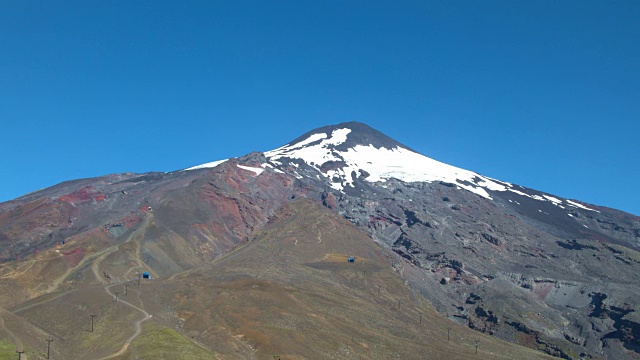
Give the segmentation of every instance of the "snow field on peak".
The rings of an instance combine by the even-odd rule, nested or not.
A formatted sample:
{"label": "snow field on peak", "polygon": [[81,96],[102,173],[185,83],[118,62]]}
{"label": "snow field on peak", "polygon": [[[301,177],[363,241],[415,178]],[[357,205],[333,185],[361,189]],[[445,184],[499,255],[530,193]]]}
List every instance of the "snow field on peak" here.
{"label": "snow field on peak", "polygon": [[[347,186],[354,186],[351,174],[355,173],[359,177],[361,169],[369,174],[364,180],[371,182],[378,182],[393,178],[408,182],[425,182],[442,181],[452,183],[459,187],[489,199],[491,198],[485,189],[500,191],[508,190],[505,186],[473,172],[458,168],[435,160],[401,147],[389,149],[383,147],[377,148],[372,145],[357,145],[345,151],[337,151],[329,145],[339,145],[345,142],[351,130],[346,128],[334,130],[328,139],[325,134],[314,134],[299,143],[288,145],[266,153],[265,156],[273,163],[282,164],[281,159],[286,158],[301,160],[318,170],[324,164],[331,161],[338,162],[344,162],[344,166],[321,173],[331,180],[337,177],[341,182],[332,182],[331,186],[337,190],[342,190]],[[321,139],[325,139],[316,145],[307,145]],[[457,181],[467,182],[470,184],[462,184]]]}
{"label": "snow field on peak", "polygon": [[[368,175],[365,180],[369,182],[379,182],[394,178],[407,182],[427,182],[440,181],[454,184],[459,188],[469,191],[488,199],[493,199],[486,190],[497,191],[508,191],[540,201],[549,202],[565,210],[565,205],[592,211],[598,211],[571,201],[566,201],[547,195],[531,195],[515,189],[512,184],[489,178],[476,173],[446,164],[399,146],[391,149],[383,147],[377,148],[372,145],[357,145],[344,151],[337,151],[329,145],[339,145],[345,142],[351,129],[345,128],[334,130],[328,139],[325,133],[313,134],[303,141],[264,153],[268,160],[275,164],[281,164],[286,158],[301,160],[319,171],[322,175],[330,180],[330,186],[336,190],[343,191],[346,186],[354,186],[352,174],[355,173],[355,177],[362,176],[360,170],[365,171]],[[324,172],[320,170],[321,166],[329,161],[340,162],[341,166]],[[318,144],[308,145],[322,139]],[[299,174],[295,172],[295,176],[299,178]],[[292,163],[296,168],[298,164]],[[336,177],[339,182],[335,182]]]}

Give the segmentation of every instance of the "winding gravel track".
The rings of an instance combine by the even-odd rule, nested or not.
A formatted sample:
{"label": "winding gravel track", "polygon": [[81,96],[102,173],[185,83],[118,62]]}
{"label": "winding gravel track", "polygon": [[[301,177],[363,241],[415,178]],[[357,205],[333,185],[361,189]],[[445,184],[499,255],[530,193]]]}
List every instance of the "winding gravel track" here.
{"label": "winding gravel track", "polygon": [[[151,315],[143,309],[136,306],[122,299],[118,299],[118,301],[143,313],[144,317],[134,323],[136,330],[134,334],[127,340],[119,351],[115,353],[105,357],[104,357],[99,360],[104,360],[113,358],[121,355],[125,353],[133,340],[141,333],[142,330],[141,323],[151,318]],[[104,287],[105,291],[111,296],[115,295],[108,290],[113,286],[121,284],[125,282],[121,282],[107,286]]]}

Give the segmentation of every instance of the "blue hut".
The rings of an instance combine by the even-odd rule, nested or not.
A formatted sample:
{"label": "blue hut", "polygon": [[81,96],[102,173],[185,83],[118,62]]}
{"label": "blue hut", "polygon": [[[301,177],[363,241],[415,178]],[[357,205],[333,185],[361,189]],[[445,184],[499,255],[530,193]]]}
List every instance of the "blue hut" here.
{"label": "blue hut", "polygon": [[151,277],[149,273],[150,272],[144,272],[142,277],[145,279],[151,279]]}
{"label": "blue hut", "polygon": [[352,255],[350,258],[349,256],[348,262],[351,263],[355,262],[355,259]]}

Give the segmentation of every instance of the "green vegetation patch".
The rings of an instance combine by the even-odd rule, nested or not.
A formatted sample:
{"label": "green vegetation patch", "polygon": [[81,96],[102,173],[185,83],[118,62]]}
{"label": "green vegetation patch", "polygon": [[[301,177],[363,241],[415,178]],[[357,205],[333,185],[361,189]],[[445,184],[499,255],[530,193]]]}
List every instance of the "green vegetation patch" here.
{"label": "green vegetation patch", "polygon": [[186,338],[175,330],[151,323],[143,324],[143,332],[132,342],[126,355],[122,359],[132,359],[151,360],[160,359],[205,360],[216,359],[214,353],[200,347]]}
{"label": "green vegetation patch", "polygon": [[628,248],[620,245],[615,244],[611,244],[610,247],[616,250],[631,259],[635,261],[640,263],[640,252]]}
{"label": "green vegetation patch", "polygon": [[[0,339],[0,360],[14,360],[18,358],[18,354],[16,352],[16,347],[10,339]],[[31,359],[37,359],[36,355],[40,355],[28,347],[27,347],[24,355],[23,359],[27,357]]]}
{"label": "green vegetation patch", "polygon": [[13,360],[17,358],[16,349],[15,345],[9,340],[7,339],[1,339],[0,342],[0,360],[10,359]]}

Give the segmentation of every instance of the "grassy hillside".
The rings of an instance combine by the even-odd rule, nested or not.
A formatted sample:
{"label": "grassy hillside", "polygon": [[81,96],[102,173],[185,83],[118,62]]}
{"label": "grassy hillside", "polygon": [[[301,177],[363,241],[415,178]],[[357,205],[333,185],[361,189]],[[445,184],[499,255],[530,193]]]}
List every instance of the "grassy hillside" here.
{"label": "grassy hillside", "polygon": [[[199,343],[206,344],[223,358],[339,359],[467,359],[471,357],[491,359],[518,359],[547,358],[543,354],[475,332],[439,316],[427,302],[411,293],[392,265],[392,261],[366,236],[342,218],[312,202],[300,201],[285,208],[269,226],[254,233],[250,242],[207,267],[179,275],[168,281],[155,283],[147,289],[147,296],[159,296],[164,306],[172,308],[178,318],[180,330]],[[355,256],[355,263],[346,262],[348,256]],[[477,356],[474,347],[477,339],[479,347]],[[449,327],[451,341],[446,341]]]}
{"label": "grassy hillside", "polygon": [[201,347],[192,342],[176,331],[153,323],[145,323],[142,334],[134,340],[128,350],[124,355],[114,358],[120,360],[151,360],[170,359],[193,360],[206,360],[215,359],[216,357],[212,352]]}

